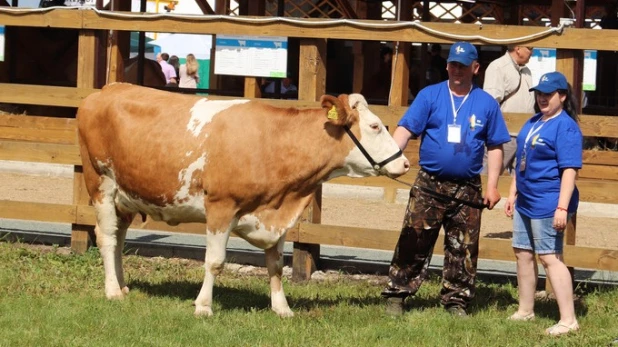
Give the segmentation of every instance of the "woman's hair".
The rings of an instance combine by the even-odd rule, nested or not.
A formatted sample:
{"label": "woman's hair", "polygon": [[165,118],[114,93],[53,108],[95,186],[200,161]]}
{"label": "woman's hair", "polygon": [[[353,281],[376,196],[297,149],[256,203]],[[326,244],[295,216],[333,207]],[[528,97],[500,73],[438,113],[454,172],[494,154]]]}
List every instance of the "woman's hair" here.
{"label": "woman's hair", "polygon": [[197,73],[199,68],[199,64],[193,54],[188,54],[186,58],[186,63],[185,61],[186,67],[186,71],[189,76],[195,76]]}
{"label": "woman's hair", "polygon": [[174,67],[176,74],[177,78],[179,78],[179,65],[180,67],[179,58],[175,55],[173,55],[169,57],[168,63]]}
{"label": "woman's hair", "polygon": [[[571,118],[577,122],[579,121],[578,110],[578,104],[574,97],[571,84],[568,82],[568,90],[558,90],[558,93],[562,95],[567,95],[563,104],[563,109]],[[535,101],[534,109],[536,113],[540,113],[540,109],[537,102]]]}
{"label": "woman's hair", "polygon": [[579,121],[578,111],[579,107],[579,105],[574,96],[571,84],[569,82],[568,86],[568,90],[564,91],[566,95],[566,98],[563,105],[563,108],[568,115],[574,120],[577,122]]}

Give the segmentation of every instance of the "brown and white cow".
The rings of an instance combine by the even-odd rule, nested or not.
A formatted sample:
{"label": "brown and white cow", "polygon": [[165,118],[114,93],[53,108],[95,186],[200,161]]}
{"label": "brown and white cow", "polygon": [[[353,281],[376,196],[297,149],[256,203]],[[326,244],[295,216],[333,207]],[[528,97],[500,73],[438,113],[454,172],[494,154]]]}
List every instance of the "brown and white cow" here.
{"label": "brown and white cow", "polygon": [[[338,176],[362,177],[379,175],[398,176],[408,172],[409,164],[378,117],[371,112],[363,96],[358,94],[321,97],[322,108],[301,110],[294,108],[279,108],[255,101],[243,100],[210,100],[200,97],[176,94],[123,83],[108,86],[86,98],[79,108],[77,117],[80,147],[86,185],[96,211],[97,224],[95,229],[105,271],[105,294],[110,299],[122,298],[128,291],[123,277],[122,252],[127,229],[136,214],[145,214],[173,225],[184,222],[206,222],[205,280],[195,303],[195,315],[212,315],[212,294],[215,277],[223,269],[228,239],[232,232],[265,251],[270,280],[272,309],[281,316],[292,316],[281,285],[282,253],[286,231],[293,226],[312,198],[319,184]],[[357,138],[363,151],[353,142],[352,137]],[[362,151],[375,160],[372,165]]]}

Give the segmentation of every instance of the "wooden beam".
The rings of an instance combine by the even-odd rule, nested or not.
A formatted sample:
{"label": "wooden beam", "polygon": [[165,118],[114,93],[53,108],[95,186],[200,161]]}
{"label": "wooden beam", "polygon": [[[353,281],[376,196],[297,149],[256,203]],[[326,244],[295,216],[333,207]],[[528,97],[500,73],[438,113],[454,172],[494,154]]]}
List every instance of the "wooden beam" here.
{"label": "wooden beam", "polygon": [[202,14],[213,15],[215,14],[215,12],[206,0],[195,0],[196,3],[202,12]]}
{"label": "wooden beam", "polygon": [[336,0],[337,7],[342,10],[346,18],[351,19],[358,19],[359,17],[354,10],[349,1],[350,0]]}

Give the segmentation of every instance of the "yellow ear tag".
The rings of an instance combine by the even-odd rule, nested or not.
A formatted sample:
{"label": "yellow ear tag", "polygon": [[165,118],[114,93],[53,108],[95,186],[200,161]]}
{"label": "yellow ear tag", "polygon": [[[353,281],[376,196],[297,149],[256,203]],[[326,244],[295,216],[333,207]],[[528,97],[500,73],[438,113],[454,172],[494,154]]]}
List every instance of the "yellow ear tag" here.
{"label": "yellow ear tag", "polygon": [[337,120],[338,118],[338,114],[335,106],[332,106],[332,107],[328,112],[327,118],[330,119]]}

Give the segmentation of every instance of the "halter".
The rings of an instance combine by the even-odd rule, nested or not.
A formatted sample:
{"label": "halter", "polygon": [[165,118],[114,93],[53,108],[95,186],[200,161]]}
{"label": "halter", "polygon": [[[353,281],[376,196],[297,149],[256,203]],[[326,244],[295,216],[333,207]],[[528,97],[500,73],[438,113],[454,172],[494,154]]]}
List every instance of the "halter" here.
{"label": "halter", "polygon": [[378,171],[387,164],[392,161],[396,159],[402,155],[401,149],[397,152],[388,158],[379,163],[374,160],[365,149],[360,142],[352,132],[348,125],[344,125],[344,129],[361,152],[370,163],[375,170]]}

